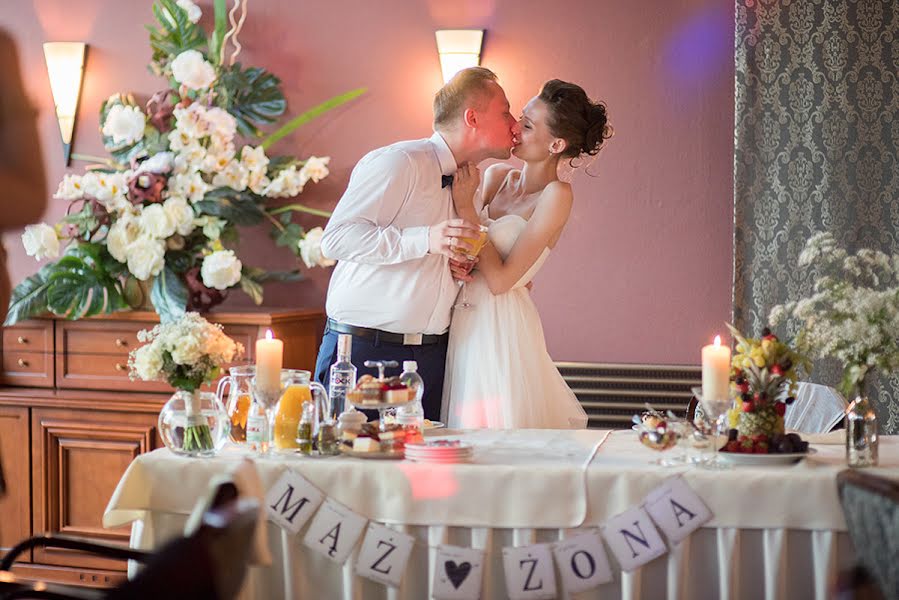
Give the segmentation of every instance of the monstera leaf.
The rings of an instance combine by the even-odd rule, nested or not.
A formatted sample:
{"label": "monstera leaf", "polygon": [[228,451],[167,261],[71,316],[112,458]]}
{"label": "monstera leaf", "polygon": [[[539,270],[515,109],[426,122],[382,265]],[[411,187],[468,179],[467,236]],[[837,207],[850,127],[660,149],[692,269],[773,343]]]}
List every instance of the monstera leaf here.
{"label": "monstera leaf", "polygon": [[186,50],[202,48],[207,43],[202,29],[190,21],[186,11],[178,6],[174,0],[159,0],[153,6],[153,12],[159,24],[158,28],[148,25],[146,27],[150,33],[150,43],[153,50],[152,60],[157,63],[170,57],[174,57]]}
{"label": "monstera leaf", "polygon": [[55,264],[47,264],[36,273],[20,282],[15,288],[12,293],[4,325],[8,326],[46,312],[47,308],[47,290],[49,286],[48,276],[53,270]]}
{"label": "monstera leaf", "polygon": [[156,278],[151,293],[151,300],[162,323],[174,320],[185,314],[189,292],[180,277],[174,270],[167,266]]}
{"label": "monstera leaf", "polygon": [[235,117],[239,131],[242,135],[260,137],[261,133],[256,125],[273,123],[286,110],[286,101],[280,88],[280,79],[261,68],[253,67],[243,70],[239,62],[224,68],[217,85],[219,96],[219,104]]}
{"label": "monstera leaf", "polygon": [[71,319],[77,319],[127,308],[119,280],[109,273],[103,266],[103,256],[106,252],[106,247],[99,244],[84,243],[68,247],[66,255],[53,265],[46,277],[48,285],[46,292],[47,308],[55,314]]}
{"label": "monstera leaf", "polygon": [[257,196],[248,190],[241,192],[225,187],[220,187],[206,193],[203,199],[195,203],[194,207],[201,213],[222,218],[236,225],[245,226],[251,226],[259,224],[264,218],[264,214],[256,200]]}

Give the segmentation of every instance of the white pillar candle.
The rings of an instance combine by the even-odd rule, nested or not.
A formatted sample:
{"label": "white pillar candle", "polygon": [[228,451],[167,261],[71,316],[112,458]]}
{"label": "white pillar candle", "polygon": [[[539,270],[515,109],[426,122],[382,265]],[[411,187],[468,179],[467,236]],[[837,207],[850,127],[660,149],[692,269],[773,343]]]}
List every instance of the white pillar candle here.
{"label": "white pillar candle", "polygon": [[283,340],[274,339],[270,328],[266,333],[266,337],[258,339],[255,346],[256,360],[256,385],[259,390],[277,394],[280,390],[280,376],[283,360]]}
{"label": "white pillar candle", "polygon": [[726,400],[729,395],[729,385],[731,356],[730,347],[722,346],[720,336],[716,336],[713,344],[704,346],[701,353],[702,359],[702,391],[704,399],[717,400]]}

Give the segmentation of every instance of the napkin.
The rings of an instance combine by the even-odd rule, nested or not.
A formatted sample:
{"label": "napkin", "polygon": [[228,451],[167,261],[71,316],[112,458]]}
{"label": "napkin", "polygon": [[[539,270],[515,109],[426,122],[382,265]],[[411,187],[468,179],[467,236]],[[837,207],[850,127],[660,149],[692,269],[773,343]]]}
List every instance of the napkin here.
{"label": "napkin", "polygon": [[803,440],[815,445],[841,445],[845,444],[845,428],[825,433],[809,433],[797,432]]}

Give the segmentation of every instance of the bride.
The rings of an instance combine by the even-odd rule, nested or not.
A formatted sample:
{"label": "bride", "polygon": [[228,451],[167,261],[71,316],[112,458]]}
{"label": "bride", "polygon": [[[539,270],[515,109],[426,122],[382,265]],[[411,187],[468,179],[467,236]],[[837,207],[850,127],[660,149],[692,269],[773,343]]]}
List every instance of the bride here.
{"label": "bride", "polygon": [[573,199],[571,185],[557,179],[558,162],[596,154],[611,135],[604,104],[592,102],[580,86],[558,80],[549,80],[523,110],[513,154],[525,163],[519,171],[501,163],[486,169],[481,194],[484,208],[478,214],[474,199],[481,175],[474,165],[463,165],[456,174],[451,191],[458,215],[469,222],[486,224],[488,241],[478,256],[478,265],[464,291],[469,308],[456,307],[451,324],[443,398],[444,420],[451,428],[585,428],[588,417],[547,353],[540,317],[526,287],[558,242],[571,210]]}

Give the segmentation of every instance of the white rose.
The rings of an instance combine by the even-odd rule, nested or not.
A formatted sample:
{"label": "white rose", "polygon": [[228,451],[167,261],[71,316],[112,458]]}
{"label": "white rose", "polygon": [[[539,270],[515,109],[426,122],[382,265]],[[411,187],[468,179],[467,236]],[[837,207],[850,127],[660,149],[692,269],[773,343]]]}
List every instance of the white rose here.
{"label": "white rose", "polygon": [[108,112],[102,128],[103,135],[112,137],[114,144],[131,144],[143,138],[146,124],[146,117],[139,107],[117,104],[112,106]]}
{"label": "white rose", "polygon": [[54,198],[58,199],[71,200],[81,199],[85,193],[81,176],[68,174],[64,178],[60,183]]}
{"label": "white rose", "polygon": [[229,250],[225,250],[215,252],[205,257],[201,269],[201,275],[203,282],[207,287],[222,290],[226,289],[239,282],[241,275],[242,263],[236,257],[233,251]]}
{"label": "white rose", "polygon": [[144,281],[160,273],[164,266],[165,245],[164,241],[141,236],[130,244],[126,250],[127,256],[127,266],[132,275],[138,279]]}
{"label": "white rose", "polygon": [[54,228],[44,223],[33,225],[27,225],[22,235],[22,241],[27,255],[32,256],[37,260],[45,258],[56,258],[59,256],[60,246],[59,239]]}
{"label": "white rose", "polygon": [[322,253],[321,246],[323,231],[322,227],[315,227],[307,232],[303,239],[299,243],[301,258],[308,268],[312,268],[316,266],[325,267],[329,267],[335,265],[336,261],[325,257]]}
{"label": "white rose", "polygon": [[197,23],[202,15],[202,9],[190,0],[177,0],[176,4],[186,12],[189,20],[193,23]]}
{"label": "white rose", "polygon": [[236,133],[237,127],[236,119],[224,109],[216,107],[212,107],[207,110],[205,116],[207,122],[209,126],[209,135],[216,135],[221,136],[224,140],[229,141],[233,138]]}
{"label": "white rose", "polygon": [[173,76],[177,82],[186,86],[191,89],[200,90],[208,88],[215,79],[215,72],[213,67],[210,63],[206,61],[201,53],[191,49],[180,53],[172,62],[171,66]]}
{"label": "white rose", "polygon": [[138,173],[143,172],[158,174],[166,173],[171,170],[174,158],[173,152],[158,152],[158,153],[140,163],[137,170]]}
{"label": "white rose", "polygon": [[184,198],[178,197],[171,197],[164,202],[163,207],[170,220],[174,224],[176,232],[182,235],[188,235],[194,230],[194,211]]}
{"label": "white rose", "polygon": [[162,205],[157,203],[144,207],[139,218],[139,225],[142,232],[146,236],[158,239],[165,239],[174,233],[176,225],[171,219]]}
{"label": "white rose", "polygon": [[320,157],[310,156],[307,160],[302,168],[301,173],[305,178],[307,180],[311,179],[314,183],[318,183],[322,179],[329,175],[329,170],[327,167],[331,157]]}

